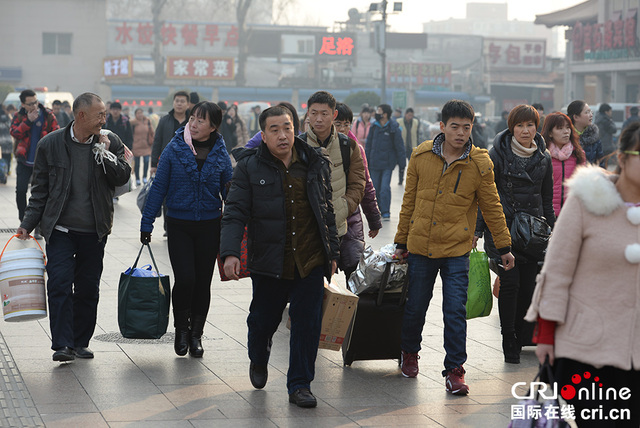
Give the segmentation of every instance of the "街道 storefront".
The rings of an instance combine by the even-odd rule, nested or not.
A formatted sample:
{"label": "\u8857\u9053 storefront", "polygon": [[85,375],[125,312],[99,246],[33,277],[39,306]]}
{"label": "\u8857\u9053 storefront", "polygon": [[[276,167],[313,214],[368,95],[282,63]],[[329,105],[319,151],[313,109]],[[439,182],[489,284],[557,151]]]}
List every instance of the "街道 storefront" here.
{"label": "\u8857\u9053 storefront", "polygon": [[583,99],[590,103],[605,102],[635,103],[640,101],[640,44],[638,40],[638,28],[637,23],[640,0],[589,0],[573,7],[542,15],[537,15],[535,23],[544,25],[548,27],[565,26],[569,27],[566,33],[566,67],[564,83],[564,105],[575,99]]}

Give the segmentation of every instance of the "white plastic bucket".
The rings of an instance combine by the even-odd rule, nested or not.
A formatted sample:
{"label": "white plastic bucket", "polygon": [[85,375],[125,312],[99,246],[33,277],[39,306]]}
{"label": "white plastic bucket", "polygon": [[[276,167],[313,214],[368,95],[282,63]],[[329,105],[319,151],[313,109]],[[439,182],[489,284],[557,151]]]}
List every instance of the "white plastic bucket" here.
{"label": "white plastic bucket", "polygon": [[3,310],[4,320],[8,322],[13,322],[33,320],[47,317],[45,283],[44,277],[45,267],[43,253],[37,249],[23,249],[4,252],[0,257],[0,290]]}

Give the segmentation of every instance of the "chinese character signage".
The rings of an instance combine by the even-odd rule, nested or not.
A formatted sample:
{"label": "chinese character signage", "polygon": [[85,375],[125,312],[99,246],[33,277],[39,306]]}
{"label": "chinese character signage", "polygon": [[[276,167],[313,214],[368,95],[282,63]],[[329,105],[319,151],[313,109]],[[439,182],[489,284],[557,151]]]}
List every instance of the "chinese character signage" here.
{"label": "chinese character signage", "polygon": [[626,58],[630,56],[634,56],[637,44],[637,11],[634,9],[628,11],[625,18],[619,13],[611,19],[603,23],[597,23],[593,24],[578,22],[574,25],[572,33],[573,53],[574,59],[579,61],[600,60],[607,60],[619,58]]}
{"label": "chinese character signage", "polygon": [[319,37],[318,49],[317,54],[322,57],[348,57],[355,56],[355,48],[353,35],[336,33],[330,33]]}
{"label": "chinese character signage", "polygon": [[[158,33],[165,53],[179,55],[184,53],[205,55],[214,52],[237,52],[239,32],[237,26],[232,24],[191,23],[164,21]],[[133,21],[109,20],[108,27],[108,53],[123,52],[135,54],[149,53],[153,49],[155,35],[153,22],[149,21]]]}
{"label": "chinese character signage", "polygon": [[526,71],[543,70],[545,66],[546,46],[546,40],[528,40],[496,39],[484,39],[484,55],[490,70],[503,70]]}
{"label": "chinese character signage", "polygon": [[391,86],[413,87],[414,89],[433,90],[451,90],[452,80],[451,76],[452,68],[450,63],[387,63],[387,84]]}
{"label": "chinese character signage", "polygon": [[133,77],[133,64],[132,55],[127,56],[119,57],[108,57],[103,60],[103,74],[106,79],[114,78]]}
{"label": "chinese character signage", "polygon": [[167,57],[167,77],[179,79],[197,79],[220,80],[234,80],[234,58],[190,57]]}

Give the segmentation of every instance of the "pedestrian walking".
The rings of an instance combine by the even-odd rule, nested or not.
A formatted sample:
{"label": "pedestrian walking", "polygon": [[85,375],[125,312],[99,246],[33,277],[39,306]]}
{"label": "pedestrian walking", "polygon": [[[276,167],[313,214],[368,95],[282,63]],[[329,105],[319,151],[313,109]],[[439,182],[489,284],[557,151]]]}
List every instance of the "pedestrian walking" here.
{"label": "pedestrian walking", "polygon": [[184,356],[188,352],[193,357],[202,357],[204,352],[201,340],[210,305],[211,296],[210,287],[220,241],[220,220],[222,212],[222,202],[226,195],[226,185],[231,180],[232,170],[231,163],[222,138],[218,132],[222,118],[221,110],[215,103],[203,101],[195,105],[186,126],[179,129],[161,156],[156,174],[151,186],[142,217],[140,229],[140,239],[143,244],[150,242],[156,215],[166,199],[167,210],[166,218],[169,255],[175,279],[172,294],[175,335],[174,351],[177,355]]}
{"label": "pedestrian walking", "polygon": [[251,363],[249,373],[252,385],[259,390],[267,384],[269,358],[273,343],[273,336],[281,322],[283,311],[288,301],[291,326],[289,365],[287,376],[287,387],[290,402],[300,407],[314,407],[318,404],[309,387],[314,378],[316,359],[320,336],[323,293],[323,276],[330,280],[337,267],[339,247],[331,194],[330,161],[324,149],[310,146],[294,135],[293,119],[288,109],[280,105],[264,110],[260,116],[263,142],[258,148],[236,150],[237,163],[226,204],[222,230],[220,253],[224,261],[225,274],[232,279],[238,279],[242,236],[248,226],[248,268],[251,273],[253,295],[248,318],[248,352]]}
{"label": "pedestrian walking", "polygon": [[383,104],[376,108],[375,120],[371,127],[366,141],[365,150],[369,166],[369,170],[376,193],[379,208],[384,222],[390,220],[391,189],[390,185],[392,172],[397,164],[403,172],[406,164],[405,150],[400,129],[397,121],[390,119],[392,111],[391,105]]}
{"label": "pedestrian walking", "polygon": [[548,115],[541,135],[546,143],[552,159],[553,173],[553,205],[556,218],[560,213],[561,209],[565,202],[568,195],[568,190],[566,186],[566,180],[570,178],[578,165],[586,164],[586,156],[580,145],[579,138],[568,116],[560,112],[555,112]]}
{"label": "pedestrian walking", "polygon": [[353,123],[351,131],[353,132],[356,137],[356,140],[360,142],[360,144],[364,145],[367,139],[371,126],[371,117],[372,111],[368,104],[364,104],[361,109],[360,114],[354,123]]}
{"label": "pedestrian walking", "polygon": [[107,117],[107,121],[103,129],[107,129],[118,135],[124,144],[130,149],[132,149],[133,141],[133,135],[129,117],[122,112],[122,105],[118,102],[112,102],[109,108],[109,113]]}
{"label": "pedestrian walking", "polygon": [[220,243],[220,217],[222,213],[222,202],[226,194],[226,185],[231,179],[231,161],[218,130],[223,115],[217,104],[205,101],[195,104],[187,125],[179,129],[162,154],[147,200],[140,225],[140,241],[145,244],[150,242],[156,215],[166,199],[167,241],[171,263],[175,280],[172,293],[174,326],[176,331],[174,349],[177,355],[186,355],[188,350],[192,357],[200,358],[205,353],[202,344],[202,335],[209,311],[211,296],[211,281]]}
{"label": "pedestrian walking", "polygon": [[115,187],[126,184],[131,174],[131,168],[125,158],[125,146],[116,134],[100,135],[100,130],[106,122],[106,108],[99,96],[91,93],[83,93],[75,99],[73,108],[75,120],[64,128],[48,134],[39,142],[33,170],[34,177],[30,200],[18,230],[19,239],[28,239],[28,235],[39,223],[47,245],[47,289],[53,356],[54,361],[69,361],[77,358],[94,358],[89,346],[95,328],[105,246],[112,227],[114,210],[112,201]]}
{"label": "pedestrian walking", "polygon": [[474,117],[474,109],[465,101],[453,100],[446,103],[442,110],[441,133],[432,141],[426,141],[414,149],[407,170],[407,178],[395,241],[397,248],[395,254],[403,263],[408,253],[409,288],[403,318],[401,337],[402,358],[401,365],[403,377],[416,377],[419,371],[418,362],[426,313],[432,296],[436,277],[439,271],[443,284],[444,346],[446,353],[444,364],[445,389],[451,394],[468,395],[469,387],[465,382],[463,365],[466,361],[466,307],[470,250],[471,252],[478,207],[482,210],[485,220],[494,236],[502,264],[507,271],[514,266],[510,237],[494,179],[493,166],[487,151],[473,146],[470,138]]}
{"label": "pedestrian walking", "polygon": [[[0,147],[1,157],[6,166],[6,171],[0,173],[0,175],[6,174],[10,174],[10,170],[14,143],[10,132],[11,126],[11,119],[6,112],[4,105],[0,104]],[[6,175],[4,178],[6,184]]]}
{"label": "pedestrian walking", "polygon": [[592,164],[597,164],[603,159],[604,155],[602,144],[599,136],[598,127],[593,124],[593,113],[588,104],[581,100],[576,100],[569,104],[567,108],[567,115],[572,121],[573,125],[579,136],[580,143],[585,153],[587,161]]}
{"label": "pedestrian walking", "polygon": [[553,367],[557,385],[567,385],[581,392],[574,397],[562,390],[568,405],[574,406],[576,422],[580,428],[636,427],[640,426],[640,332],[637,321],[640,317],[640,305],[637,298],[640,280],[640,121],[624,129],[619,139],[617,171],[615,175],[594,166],[579,167],[567,183],[570,192],[551,238],[545,263],[538,279],[532,303],[526,319],[538,322],[536,354],[541,364],[548,360]]}
{"label": "pedestrian walking", "polygon": [[622,130],[623,130],[629,125],[634,122],[639,121],[640,121],[640,117],[638,114],[640,110],[637,106],[633,106],[635,107],[631,107],[629,111],[630,115],[628,118],[626,118],[622,125]]}
{"label": "pedestrian walking", "polygon": [[[145,117],[142,107],[135,110],[135,116],[131,123],[133,138],[133,145],[132,150],[134,157],[134,171],[136,179],[136,185],[141,186],[141,175],[144,184],[146,184],[151,154],[155,133],[151,122],[149,118]],[[143,164],[142,175],[140,172],[141,159]]]}
{"label": "pedestrian walking", "polygon": [[[16,141],[15,157],[17,161],[16,172],[16,201],[19,220],[23,220],[27,204],[27,194],[33,171],[36,151],[40,140],[45,136],[60,128],[52,111],[46,108],[39,102],[35,93],[28,89],[22,91],[20,95],[21,107],[13,118],[10,131],[11,135]],[[40,236],[37,230],[36,237]]]}
{"label": "pedestrian walking", "polygon": [[612,118],[612,107],[606,103],[602,103],[599,108],[599,110],[595,120],[595,125],[598,127],[600,139],[602,143],[604,157],[616,151],[616,149],[613,137],[617,131],[617,127]]}
{"label": "pedestrian walking", "polygon": [[333,125],[334,120],[337,116],[336,103],[334,96],[325,91],[319,91],[311,95],[307,102],[310,128],[299,137],[313,147],[322,147],[327,150],[331,163],[331,182],[335,220],[338,236],[341,237],[347,233],[347,217],[355,211],[362,200],[365,189],[365,169],[362,156],[356,142],[345,135],[340,135]]}
{"label": "pedestrian walking", "polygon": [[[524,212],[537,217],[544,217],[552,228],[555,222],[553,206],[553,170],[551,156],[547,150],[543,138],[537,131],[539,124],[539,113],[532,105],[520,105],[512,109],[508,118],[508,129],[498,134],[495,138],[489,155],[493,164],[495,181],[506,221],[510,229],[517,213]],[[506,270],[500,263],[502,253],[494,242],[493,236],[486,223],[484,212],[479,212],[473,245],[475,246],[478,238],[484,236],[484,248],[488,257],[496,261],[500,283],[500,290],[498,300],[504,360],[508,363],[519,364],[522,346],[531,344],[534,325],[523,320],[529,306],[535,285],[535,279],[540,270],[540,263],[544,258],[543,250],[536,254],[526,254],[514,247],[512,251],[517,261],[512,269]]]}
{"label": "pedestrian walking", "polygon": [[337,103],[336,108],[338,114],[334,122],[334,126],[338,132],[346,135],[356,142],[363,160],[365,176],[365,192],[360,204],[352,214],[348,216],[347,221],[348,230],[340,242],[340,259],[338,267],[344,272],[347,281],[356,268],[365,249],[365,238],[363,221],[361,211],[365,214],[369,227],[368,237],[375,238],[382,227],[381,216],[377,203],[375,192],[369,173],[364,147],[357,141],[355,136],[350,129],[353,118],[353,112],[345,103]]}

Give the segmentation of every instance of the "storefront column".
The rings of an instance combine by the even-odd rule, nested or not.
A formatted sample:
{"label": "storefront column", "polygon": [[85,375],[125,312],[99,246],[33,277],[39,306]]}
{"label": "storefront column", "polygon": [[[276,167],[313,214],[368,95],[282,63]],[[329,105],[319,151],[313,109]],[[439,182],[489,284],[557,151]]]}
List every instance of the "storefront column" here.
{"label": "storefront column", "polygon": [[627,81],[625,72],[613,71],[611,74],[611,81],[612,101],[622,103],[626,102],[626,87]]}

